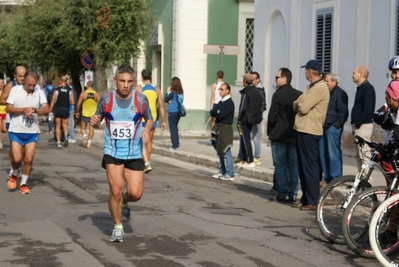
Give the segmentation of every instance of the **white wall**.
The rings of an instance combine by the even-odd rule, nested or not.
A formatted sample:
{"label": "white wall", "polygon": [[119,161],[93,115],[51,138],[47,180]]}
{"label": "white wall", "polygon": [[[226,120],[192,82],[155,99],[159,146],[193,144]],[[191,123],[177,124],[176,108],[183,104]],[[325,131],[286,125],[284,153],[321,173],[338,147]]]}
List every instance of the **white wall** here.
{"label": "white wall", "polygon": [[172,56],[172,76],[176,76],[180,78],[183,85],[185,96],[184,104],[191,109],[199,109],[203,110],[209,103],[209,99],[206,98],[206,63],[207,56],[203,52],[203,44],[207,44],[208,6],[208,2],[201,0],[186,0],[182,1],[174,0],[173,31]]}
{"label": "white wall", "polygon": [[[266,88],[268,105],[270,105],[272,91],[270,86],[274,81],[274,75],[279,67],[288,67],[293,73],[292,86],[303,91],[308,83],[300,66],[305,64],[309,59],[315,58],[315,18],[317,10],[325,8],[333,8],[333,50],[332,71],[337,73],[340,78],[340,86],[347,91],[349,98],[349,110],[353,105],[356,86],[352,81],[351,74],[356,65],[366,65],[370,71],[369,81],[375,86],[377,97],[377,107],[384,103],[384,91],[390,79],[385,75],[389,72],[387,68],[388,62],[394,55],[396,15],[396,1],[348,0],[311,0],[303,1],[281,0],[263,0],[255,2],[255,26],[254,69],[260,72]],[[286,66],[278,66],[283,63]]]}

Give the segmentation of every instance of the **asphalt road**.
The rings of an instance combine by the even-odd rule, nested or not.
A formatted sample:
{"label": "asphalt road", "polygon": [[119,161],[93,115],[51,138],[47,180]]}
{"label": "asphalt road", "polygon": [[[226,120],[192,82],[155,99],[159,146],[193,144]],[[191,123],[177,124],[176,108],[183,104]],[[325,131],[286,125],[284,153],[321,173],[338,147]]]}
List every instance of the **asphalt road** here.
{"label": "asphalt road", "polygon": [[0,172],[3,176],[3,184],[0,188],[0,266],[113,266],[141,266],[145,267],[174,266],[203,266],[208,267],[231,266],[297,266],[377,266],[377,261],[358,257],[343,245],[331,245],[321,236],[315,222],[315,213],[300,211],[289,206],[269,201],[270,184],[260,180],[251,179],[240,176],[233,182],[222,181],[210,178],[210,174],[217,171],[166,157],[153,155],[152,161],[153,171],[145,176],[145,190],[142,200],[131,204],[132,220],[124,224],[125,234],[123,243],[110,243],[109,238],[113,225],[107,207],[108,189],[105,172],[100,166],[102,148],[96,143],[92,149],[85,149],[79,144],[72,144],[67,148],[57,149],[54,144],[47,141],[48,135],[42,134],[34,162],[34,169],[28,182],[31,189],[31,195],[22,195],[17,191],[9,192],[6,185],[7,171],[9,167],[8,154],[8,141],[4,141],[5,149],[0,152]]}

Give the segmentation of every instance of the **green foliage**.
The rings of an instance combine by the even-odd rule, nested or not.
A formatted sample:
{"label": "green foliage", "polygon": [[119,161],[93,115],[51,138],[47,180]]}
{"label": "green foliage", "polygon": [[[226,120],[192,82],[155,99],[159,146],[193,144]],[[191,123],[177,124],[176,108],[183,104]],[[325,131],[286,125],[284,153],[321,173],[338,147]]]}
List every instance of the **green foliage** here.
{"label": "green foliage", "polygon": [[31,0],[21,5],[17,6],[10,12],[0,11],[0,59],[1,65],[0,72],[4,72],[17,64],[25,64],[29,67],[46,72],[53,66],[61,72],[81,72],[83,68],[80,63],[80,55],[89,51],[94,53],[97,64],[107,66],[113,63],[125,62],[140,50],[141,46],[148,38],[150,27],[149,1],[142,0],[37,0]]}

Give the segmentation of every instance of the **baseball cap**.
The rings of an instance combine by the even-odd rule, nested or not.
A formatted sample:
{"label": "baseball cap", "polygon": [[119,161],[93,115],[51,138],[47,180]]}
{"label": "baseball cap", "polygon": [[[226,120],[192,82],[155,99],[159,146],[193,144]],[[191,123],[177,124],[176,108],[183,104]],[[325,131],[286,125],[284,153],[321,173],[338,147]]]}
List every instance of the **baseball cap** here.
{"label": "baseball cap", "polygon": [[301,68],[305,68],[317,71],[321,71],[322,69],[322,68],[320,64],[317,60],[309,60],[306,64],[306,65],[301,66]]}

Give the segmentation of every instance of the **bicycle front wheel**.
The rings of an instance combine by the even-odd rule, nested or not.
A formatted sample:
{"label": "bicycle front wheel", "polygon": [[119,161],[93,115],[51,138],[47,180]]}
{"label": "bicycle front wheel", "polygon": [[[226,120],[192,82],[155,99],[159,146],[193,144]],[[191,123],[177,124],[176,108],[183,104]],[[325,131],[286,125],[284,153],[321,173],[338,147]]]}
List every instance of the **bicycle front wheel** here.
{"label": "bicycle front wheel", "polygon": [[[369,236],[370,245],[374,252],[376,257],[381,264],[385,266],[399,266],[399,256],[397,252],[398,250],[399,244],[397,236],[397,232],[399,219],[399,194],[391,197],[382,203],[380,205],[375,212],[370,223]],[[391,223],[397,231],[392,235],[388,235],[387,228]]]}
{"label": "bicycle front wheel", "polygon": [[[370,258],[374,258],[375,256],[369,242],[369,224],[373,214],[379,206],[387,197],[390,191],[390,188],[385,186],[379,186],[370,188],[354,197],[345,211],[343,216],[342,225],[343,236],[349,248],[357,254],[364,257]],[[395,194],[399,191],[395,190]]]}
{"label": "bicycle front wheel", "polygon": [[319,230],[324,237],[332,243],[345,244],[342,229],[342,221],[344,210],[342,206],[347,199],[351,200],[355,194],[359,193],[359,192],[371,187],[369,183],[365,181],[361,181],[354,194],[350,197],[349,194],[355,180],[355,175],[348,175],[335,179],[329,183],[321,193],[317,203],[316,217]]}

